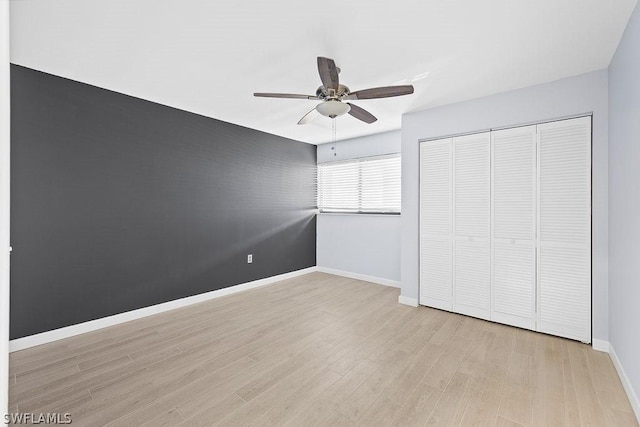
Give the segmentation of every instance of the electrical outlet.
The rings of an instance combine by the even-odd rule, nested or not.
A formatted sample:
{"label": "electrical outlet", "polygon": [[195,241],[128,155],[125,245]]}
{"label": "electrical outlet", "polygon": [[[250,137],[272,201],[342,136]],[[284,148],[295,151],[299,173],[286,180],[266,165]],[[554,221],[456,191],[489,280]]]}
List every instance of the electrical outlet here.
{"label": "electrical outlet", "polygon": [[247,259],[247,263],[252,263],[253,259],[253,258],[252,254],[248,254]]}

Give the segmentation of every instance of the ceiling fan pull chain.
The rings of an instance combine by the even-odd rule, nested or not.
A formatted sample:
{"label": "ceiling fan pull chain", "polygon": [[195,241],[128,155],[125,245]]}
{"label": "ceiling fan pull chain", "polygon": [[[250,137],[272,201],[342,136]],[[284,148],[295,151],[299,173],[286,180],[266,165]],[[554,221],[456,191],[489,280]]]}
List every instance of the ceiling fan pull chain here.
{"label": "ceiling fan pull chain", "polygon": [[336,118],[333,118],[332,121],[332,136],[333,146],[334,156],[337,156],[336,149]]}

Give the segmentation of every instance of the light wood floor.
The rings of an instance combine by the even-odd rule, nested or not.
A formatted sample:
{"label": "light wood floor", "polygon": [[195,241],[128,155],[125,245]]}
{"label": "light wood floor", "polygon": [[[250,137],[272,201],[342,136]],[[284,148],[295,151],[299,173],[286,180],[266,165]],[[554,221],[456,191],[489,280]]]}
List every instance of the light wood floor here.
{"label": "light wood floor", "polygon": [[556,426],[566,425],[633,426],[637,424],[609,356],[583,344],[432,309],[399,306],[397,289],[315,272],[267,287],[245,292],[11,354],[11,410],[32,413],[70,412],[75,425],[191,425],[276,425],[299,426],[381,425],[420,426],[425,425]]}

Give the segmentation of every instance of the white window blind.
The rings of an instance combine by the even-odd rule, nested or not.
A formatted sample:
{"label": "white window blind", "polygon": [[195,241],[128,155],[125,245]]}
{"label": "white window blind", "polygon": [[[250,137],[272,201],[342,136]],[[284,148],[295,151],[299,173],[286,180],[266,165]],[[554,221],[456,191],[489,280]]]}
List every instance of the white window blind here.
{"label": "white window blind", "polygon": [[318,164],[318,205],[321,212],[385,213],[400,213],[401,205],[401,163],[399,154],[389,155]]}

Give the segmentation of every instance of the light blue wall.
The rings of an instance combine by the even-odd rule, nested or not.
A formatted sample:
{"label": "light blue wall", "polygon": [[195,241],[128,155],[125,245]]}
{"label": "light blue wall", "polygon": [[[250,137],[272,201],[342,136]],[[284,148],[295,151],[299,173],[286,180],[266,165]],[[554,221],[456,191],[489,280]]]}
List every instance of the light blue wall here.
{"label": "light blue wall", "polygon": [[[397,215],[338,214],[318,214],[317,223],[317,267],[358,274],[396,282],[400,281],[400,237],[401,217]],[[396,153],[400,152],[401,131],[393,131],[349,140],[338,141],[333,151],[332,144],[324,144],[317,146],[317,163]]]}
{"label": "light blue wall", "polygon": [[609,69],[609,227],[610,235],[609,242],[610,326],[610,342],[638,396],[640,392],[640,168],[640,6],[636,6]]}
{"label": "light blue wall", "polygon": [[397,215],[337,214],[319,214],[317,220],[317,267],[326,268],[373,277],[399,283],[400,277],[400,237],[401,217]]}
{"label": "light blue wall", "polygon": [[376,134],[362,137],[339,141],[334,144],[330,143],[321,144],[317,146],[317,163],[321,163],[344,160],[388,154],[399,153],[401,149],[401,130]]}
{"label": "light blue wall", "polygon": [[401,292],[403,296],[417,299],[419,291],[418,234],[419,149],[418,140],[422,138],[435,138],[449,135],[487,130],[491,128],[522,125],[587,113],[593,113],[592,195],[592,234],[593,338],[608,341],[608,154],[608,74],[605,69],[548,83],[404,115],[402,125],[402,173]]}

